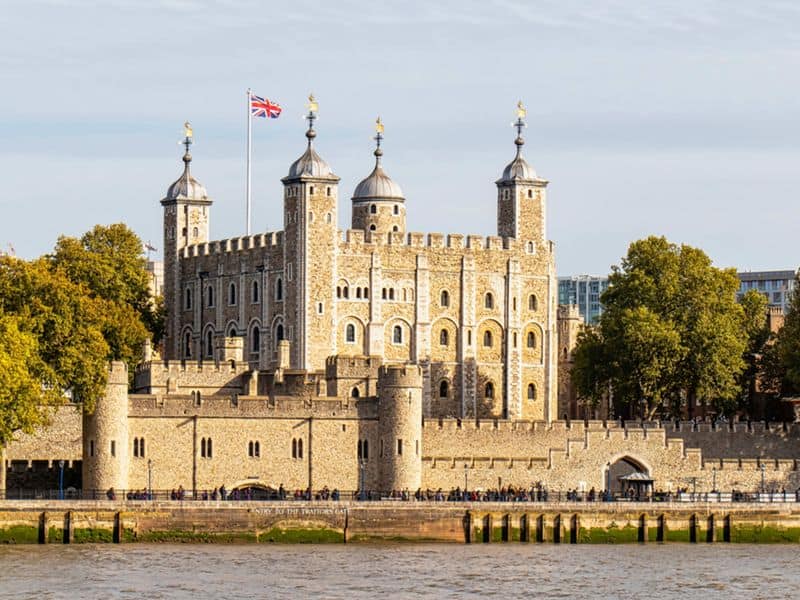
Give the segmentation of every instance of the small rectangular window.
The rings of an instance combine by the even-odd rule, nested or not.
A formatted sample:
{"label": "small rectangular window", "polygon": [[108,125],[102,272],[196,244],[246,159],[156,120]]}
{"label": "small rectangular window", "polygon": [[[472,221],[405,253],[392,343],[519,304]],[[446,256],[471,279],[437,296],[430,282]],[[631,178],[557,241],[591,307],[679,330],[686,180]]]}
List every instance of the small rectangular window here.
{"label": "small rectangular window", "polygon": [[114,440],[113,439],[110,443],[110,452],[112,457],[115,457],[116,455],[116,444]]}
{"label": "small rectangular window", "polygon": [[93,457],[94,455],[94,440],[90,440],[89,445],[89,456]]}
{"label": "small rectangular window", "polygon": [[397,456],[401,456],[403,452],[403,440],[398,438],[397,443]]}

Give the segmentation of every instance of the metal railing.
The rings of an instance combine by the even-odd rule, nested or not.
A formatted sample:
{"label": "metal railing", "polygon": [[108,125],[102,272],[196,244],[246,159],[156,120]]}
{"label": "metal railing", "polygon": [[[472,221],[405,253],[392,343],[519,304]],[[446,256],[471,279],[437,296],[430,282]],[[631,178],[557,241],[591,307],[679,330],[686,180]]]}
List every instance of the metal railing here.
{"label": "metal railing", "polygon": [[191,491],[179,488],[170,490],[97,490],[68,488],[63,490],[28,488],[13,488],[0,493],[0,500],[108,500],[122,502],[128,501],[223,502],[317,501],[380,502],[482,502],[543,503],[547,502],[580,503],[637,502],[722,503],[734,502],[757,503],[800,502],[800,491],[741,491],[737,490],[706,492],[658,492],[640,495],[618,492],[557,491],[542,489],[518,490],[479,490],[465,492],[458,488],[450,490],[386,491],[341,490],[324,488],[316,491],[254,488],[227,490],[223,488]]}

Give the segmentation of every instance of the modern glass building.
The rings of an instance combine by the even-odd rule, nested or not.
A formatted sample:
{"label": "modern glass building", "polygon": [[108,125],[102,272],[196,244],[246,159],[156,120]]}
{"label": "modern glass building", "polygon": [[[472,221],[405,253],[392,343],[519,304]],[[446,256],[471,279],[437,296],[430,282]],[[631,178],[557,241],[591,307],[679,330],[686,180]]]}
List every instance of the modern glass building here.
{"label": "modern glass building", "polygon": [[737,300],[750,289],[756,289],[765,296],[770,306],[777,306],[782,307],[784,314],[788,308],[791,292],[794,288],[795,271],[790,270],[783,270],[779,271],[755,271],[739,272],[740,285],[737,295]]}
{"label": "modern glass building", "polygon": [[603,310],[600,300],[600,296],[608,287],[608,276],[601,276],[581,275],[577,276],[558,277],[558,304],[563,305],[577,305],[580,313],[586,323],[595,323],[599,318]]}

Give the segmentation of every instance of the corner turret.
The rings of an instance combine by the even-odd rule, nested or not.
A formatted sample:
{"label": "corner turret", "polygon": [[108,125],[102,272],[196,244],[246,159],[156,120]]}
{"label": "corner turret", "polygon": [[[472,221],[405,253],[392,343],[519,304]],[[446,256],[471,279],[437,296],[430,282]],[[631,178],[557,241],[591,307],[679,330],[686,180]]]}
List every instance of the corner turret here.
{"label": "corner turret", "polygon": [[112,487],[119,492],[128,488],[129,459],[128,434],[129,430],[128,417],[128,371],[125,362],[115,361],[110,364],[105,394],[97,401],[94,413],[83,416],[83,454],[82,471],[83,487],[85,492],[103,494]]}
{"label": "corner turret", "polygon": [[363,180],[357,185],[352,198],[352,228],[364,230],[369,235],[385,238],[390,233],[406,234],[406,219],[405,200],[400,186],[390,178],[383,169],[381,163],[383,152],[381,145],[383,138],[384,126],[379,116],[376,122],[376,148],[374,152],[375,160],[375,167],[368,177]]}
{"label": "corner turret", "polygon": [[407,490],[412,493],[421,487],[422,428],[422,393],[423,379],[421,366],[407,364],[382,366],[379,371],[378,382],[379,404],[379,435],[380,485],[383,492]]}
{"label": "corner turret", "polygon": [[524,120],[527,112],[520,100],[517,105],[517,120],[513,125],[517,128],[516,147],[516,156],[505,168],[500,179],[496,181],[498,192],[497,226],[499,236],[518,239],[524,242],[529,253],[535,253],[544,250],[546,242],[546,198],[545,193],[548,182],[538,177],[535,171],[522,155],[522,147],[525,142],[521,135],[523,128],[527,126]]}

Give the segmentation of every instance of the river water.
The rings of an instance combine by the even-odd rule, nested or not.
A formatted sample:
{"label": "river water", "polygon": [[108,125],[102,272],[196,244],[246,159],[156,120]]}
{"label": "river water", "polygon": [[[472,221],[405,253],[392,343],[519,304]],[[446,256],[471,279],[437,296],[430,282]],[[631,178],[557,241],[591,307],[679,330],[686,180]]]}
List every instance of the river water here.
{"label": "river water", "polygon": [[215,598],[314,598],[349,599],[364,597],[485,598],[491,597],[656,599],[663,598],[787,598],[799,596],[800,572],[796,567],[797,546],[707,545],[531,545],[523,544],[461,545],[138,545],[0,546],[0,598]]}

